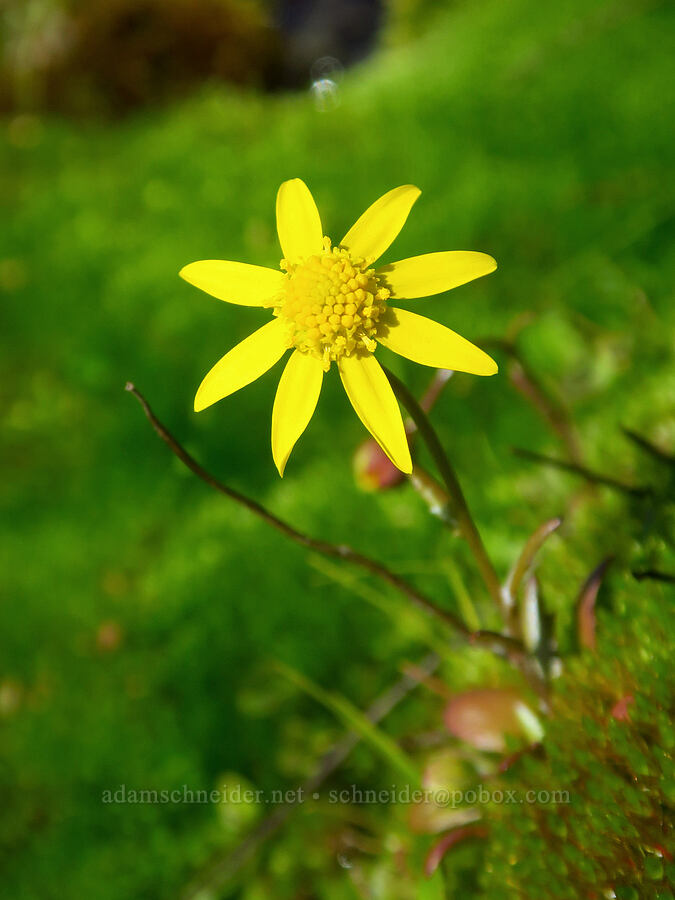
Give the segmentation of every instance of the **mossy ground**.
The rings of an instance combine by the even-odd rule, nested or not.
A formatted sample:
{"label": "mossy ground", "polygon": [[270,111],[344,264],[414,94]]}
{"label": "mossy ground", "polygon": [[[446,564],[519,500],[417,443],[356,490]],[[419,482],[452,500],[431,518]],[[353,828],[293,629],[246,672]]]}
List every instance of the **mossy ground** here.
{"label": "mossy ground", "polygon": [[[480,589],[468,562],[408,488],[372,497],[356,492],[350,457],[364,433],[334,377],[327,385],[316,416],[279,482],[269,451],[270,414],[278,371],[197,417],[191,411],[193,392],[207,368],[262,321],[260,312],[226,306],[182,284],[175,273],[186,262],[211,256],[278,265],[273,213],[276,187],[287,177],[301,176],[314,191],[328,233],[338,239],[369,202],[396,184],[413,182],[424,192],[388,259],[441,249],[480,249],[495,255],[501,266],[493,276],[415,305],[474,341],[502,337],[526,316],[521,349],[542,380],[569,407],[588,466],[638,481],[651,463],[620,434],[625,424],[665,447],[674,445],[673,323],[672,123],[663,102],[670,69],[665,37],[674,22],[665,3],[482,1],[457,5],[437,18],[433,31],[406,48],[387,50],[344,77],[337,109],[319,113],[308,95],[263,98],[214,89],[179,107],[148,113],[112,127],[20,118],[4,123],[1,156],[3,320],[0,389],[5,416],[0,452],[4,467],[0,678],[5,698],[0,757],[4,891],[15,900],[56,897],[172,897],[209,855],[233,839],[215,808],[202,805],[102,805],[102,790],[126,786],[211,788],[233,770],[260,787],[292,786],[341,728],[307,700],[277,698],[259,668],[270,657],[280,658],[363,707],[394,678],[401,661],[419,653],[421,642],[308,566],[304,554],[187,475],[157,440],[123,386],[129,378],[146,393],[157,412],[207,467],[301,527],[383,558],[450,606],[455,602],[438,561],[452,554],[476,598]],[[630,566],[674,568],[659,530],[643,509],[630,516],[623,498],[513,457],[514,444],[561,456],[565,449],[504,374],[488,380],[456,375],[433,413],[500,572],[504,574],[527,535],[546,518],[564,512],[567,523],[543,556],[541,575],[565,645],[578,586],[604,555],[616,553],[622,579]],[[461,652],[444,673],[453,688],[498,676],[482,656]],[[327,848],[319,863],[330,884],[319,896],[348,897],[351,890]],[[373,778],[381,763],[362,747],[347,774]],[[429,374],[411,365],[397,365],[409,385],[421,392]],[[99,628],[108,621],[119,627],[119,646],[107,650]],[[280,877],[289,863],[276,859],[276,896],[296,896]],[[641,602],[638,585],[623,593],[625,604]]]}

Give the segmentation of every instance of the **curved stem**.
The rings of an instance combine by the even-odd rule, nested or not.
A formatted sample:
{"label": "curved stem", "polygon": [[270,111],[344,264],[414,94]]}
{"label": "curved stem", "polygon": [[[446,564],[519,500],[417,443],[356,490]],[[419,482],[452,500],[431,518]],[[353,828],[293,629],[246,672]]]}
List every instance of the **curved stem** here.
{"label": "curved stem", "polygon": [[144,396],[130,382],[124,388],[136,397],[152,427],[178,459],[199,478],[216,491],[245,507],[269,525],[297,544],[326,556],[340,559],[353,564],[376,576],[396,589],[414,604],[459,634],[472,645],[482,647],[501,657],[509,659],[514,665],[525,671],[528,663],[521,643],[512,637],[488,631],[473,632],[461,619],[450,612],[439,607],[431,600],[406,581],[381,564],[345,545],[336,545],[305,535],[255,501],[222,483],[200,465],[171,434],[155,415]]}
{"label": "curved stem", "polygon": [[[350,730],[323,757],[312,775],[293,790],[287,792],[287,801],[268,816],[232,850],[228,850],[205,865],[181,896],[181,900],[195,900],[220,890],[230,882],[270,836],[280,829],[289,817],[302,803],[304,798],[316,792],[327,778],[342,764],[362,739],[358,732]],[[428,654],[416,665],[414,673],[408,672],[380,695],[368,708],[364,715],[373,726],[377,725],[419,685],[421,679],[431,676],[438,667],[440,659],[434,654]]]}
{"label": "curved stem", "polygon": [[581,463],[581,450],[577,433],[568,411],[562,402],[545,385],[527,361],[517,344],[514,336],[513,340],[504,340],[493,338],[488,338],[478,341],[478,345],[486,350],[490,347],[498,348],[509,357],[508,373],[510,382],[532,405],[564,443],[570,458],[575,463]]}
{"label": "curved stem", "polygon": [[288,538],[306,548],[330,557],[342,559],[358,566],[376,576],[400,592],[414,604],[441,621],[467,639],[471,637],[470,629],[454,614],[439,607],[412,585],[378,562],[354,550],[346,545],[337,545],[306,535],[272,513],[259,503],[222,483],[201,466],[181,445],[157,418],[143,395],[130,382],[124,388],[135,396],[153,428],[181,462],[210,487],[246,508]]}
{"label": "curved stem", "polygon": [[593,471],[581,465],[547,456],[527,449],[515,447],[511,451],[518,457],[540,464],[575,474],[591,483],[605,486],[627,495],[635,497],[643,497],[652,492],[649,487],[629,485],[611,477]]}
{"label": "curved stem", "polygon": [[451,504],[452,513],[462,534],[469,546],[486,587],[499,610],[503,613],[503,602],[499,580],[470,512],[457,476],[428,417],[422,409],[414,396],[404,384],[390,371],[383,367],[395,393],[415,423],[419,433],[427,446],[445,485]]}

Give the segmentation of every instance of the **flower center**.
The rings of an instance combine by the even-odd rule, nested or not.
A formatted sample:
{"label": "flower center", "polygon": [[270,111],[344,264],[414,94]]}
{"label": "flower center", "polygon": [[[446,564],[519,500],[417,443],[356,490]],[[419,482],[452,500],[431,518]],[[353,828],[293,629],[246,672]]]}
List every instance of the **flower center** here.
{"label": "flower center", "polygon": [[323,251],[296,264],[281,260],[281,268],[288,272],[284,290],[275,303],[274,313],[289,324],[289,345],[319,358],[327,372],[332,361],[356,353],[372,353],[376,347],[376,341],[390,293],[372,269],[367,268],[363,259],[352,257],[347,250],[331,246],[330,238],[324,237]]}

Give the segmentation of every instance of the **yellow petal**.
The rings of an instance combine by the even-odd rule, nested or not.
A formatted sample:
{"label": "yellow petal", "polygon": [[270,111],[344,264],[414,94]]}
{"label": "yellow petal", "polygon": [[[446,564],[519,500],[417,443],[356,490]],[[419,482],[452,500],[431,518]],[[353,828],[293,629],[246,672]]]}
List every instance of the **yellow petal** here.
{"label": "yellow petal", "polygon": [[279,473],[283,477],[285,466],[295,444],[306,428],[316,408],[323,380],[323,366],[317,358],[296,350],[291,356],[281,376],[275,399],[272,416],[272,445],[273,457]]}
{"label": "yellow petal", "polygon": [[234,304],[246,306],[264,306],[282,289],[285,276],[282,272],[273,269],[231,261],[217,260],[204,260],[185,265],[178,274],[185,280],[214,297]]}
{"label": "yellow petal", "polygon": [[323,247],[323,234],[320,216],[311,192],[301,179],[297,178],[283,182],[278,191],[276,205],[277,228],[280,244],[285,258],[291,263],[312,255],[320,253]]}
{"label": "yellow petal", "polygon": [[343,357],[338,362],[341,379],[352,406],[363,423],[395,466],[408,475],[412,472],[412,463],[407,439],[399,407],[395,395],[387,378],[374,356],[370,355],[360,358],[355,356]]}
{"label": "yellow petal", "polygon": [[203,380],[197,392],[194,403],[195,411],[200,411],[257,379],[276,363],[288,348],[287,331],[281,319],[273,319],[234,347],[210,370]]}
{"label": "yellow petal", "polygon": [[400,309],[389,308],[386,322],[389,330],[382,336],[378,336],[378,341],[387,348],[415,362],[437,368],[448,369],[479,375],[494,375],[497,371],[497,365],[492,358],[473,344],[448,328],[428,318]]}
{"label": "yellow petal", "polygon": [[343,238],[341,246],[349,250],[353,256],[365,258],[368,265],[380,257],[388,248],[404,226],[411,209],[421,192],[418,188],[412,185],[404,185],[387,192],[366,210]]}
{"label": "yellow petal", "polygon": [[380,268],[377,273],[383,275],[395,298],[411,298],[426,297],[446,291],[494,271],[498,265],[491,256],[480,252],[468,251],[448,251],[427,254],[399,261]]}

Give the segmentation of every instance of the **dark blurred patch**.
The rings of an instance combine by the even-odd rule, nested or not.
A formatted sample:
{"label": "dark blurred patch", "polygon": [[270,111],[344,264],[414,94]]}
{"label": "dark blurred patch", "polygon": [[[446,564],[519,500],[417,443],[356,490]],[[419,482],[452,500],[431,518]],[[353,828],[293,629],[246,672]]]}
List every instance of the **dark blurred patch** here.
{"label": "dark blurred patch", "polygon": [[306,87],[311,79],[312,66],[319,58],[330,56],[347,65],[366,56],[373,47],[382,18],[382,0],[280,0],[275,5],[231,0],[110,0],[62,3],[57,0],[12,0],[6,7],[0,43],[0,111],[50,110],[73,115],[122,115],[140,106],[162,102],[187,93],[203,81],[214,80],[267,90]]}
{"label": "dark blurred patch", "polygon": [[276,13],[276,21],[282,37],[280,62],[275,81],[279,87],[304,87],[315,61],[328,57],[336,58],[345,67],[366,57],[373,49],[384,18],[384,0],[279,0]]}
{"label": "dark blurred patch", "polygon": [[185,93],[202,81],[214,79],[250,86],[264,87],[278,53],[278,39],[257,4],[243,4],[234,0],[108,0],[80,5],[68,11],[45,4],[40,16],[16,12],[6,31],[0,86],[0,109],[40,108],[73,114],[122,114],[145,104],[162,102]]}

